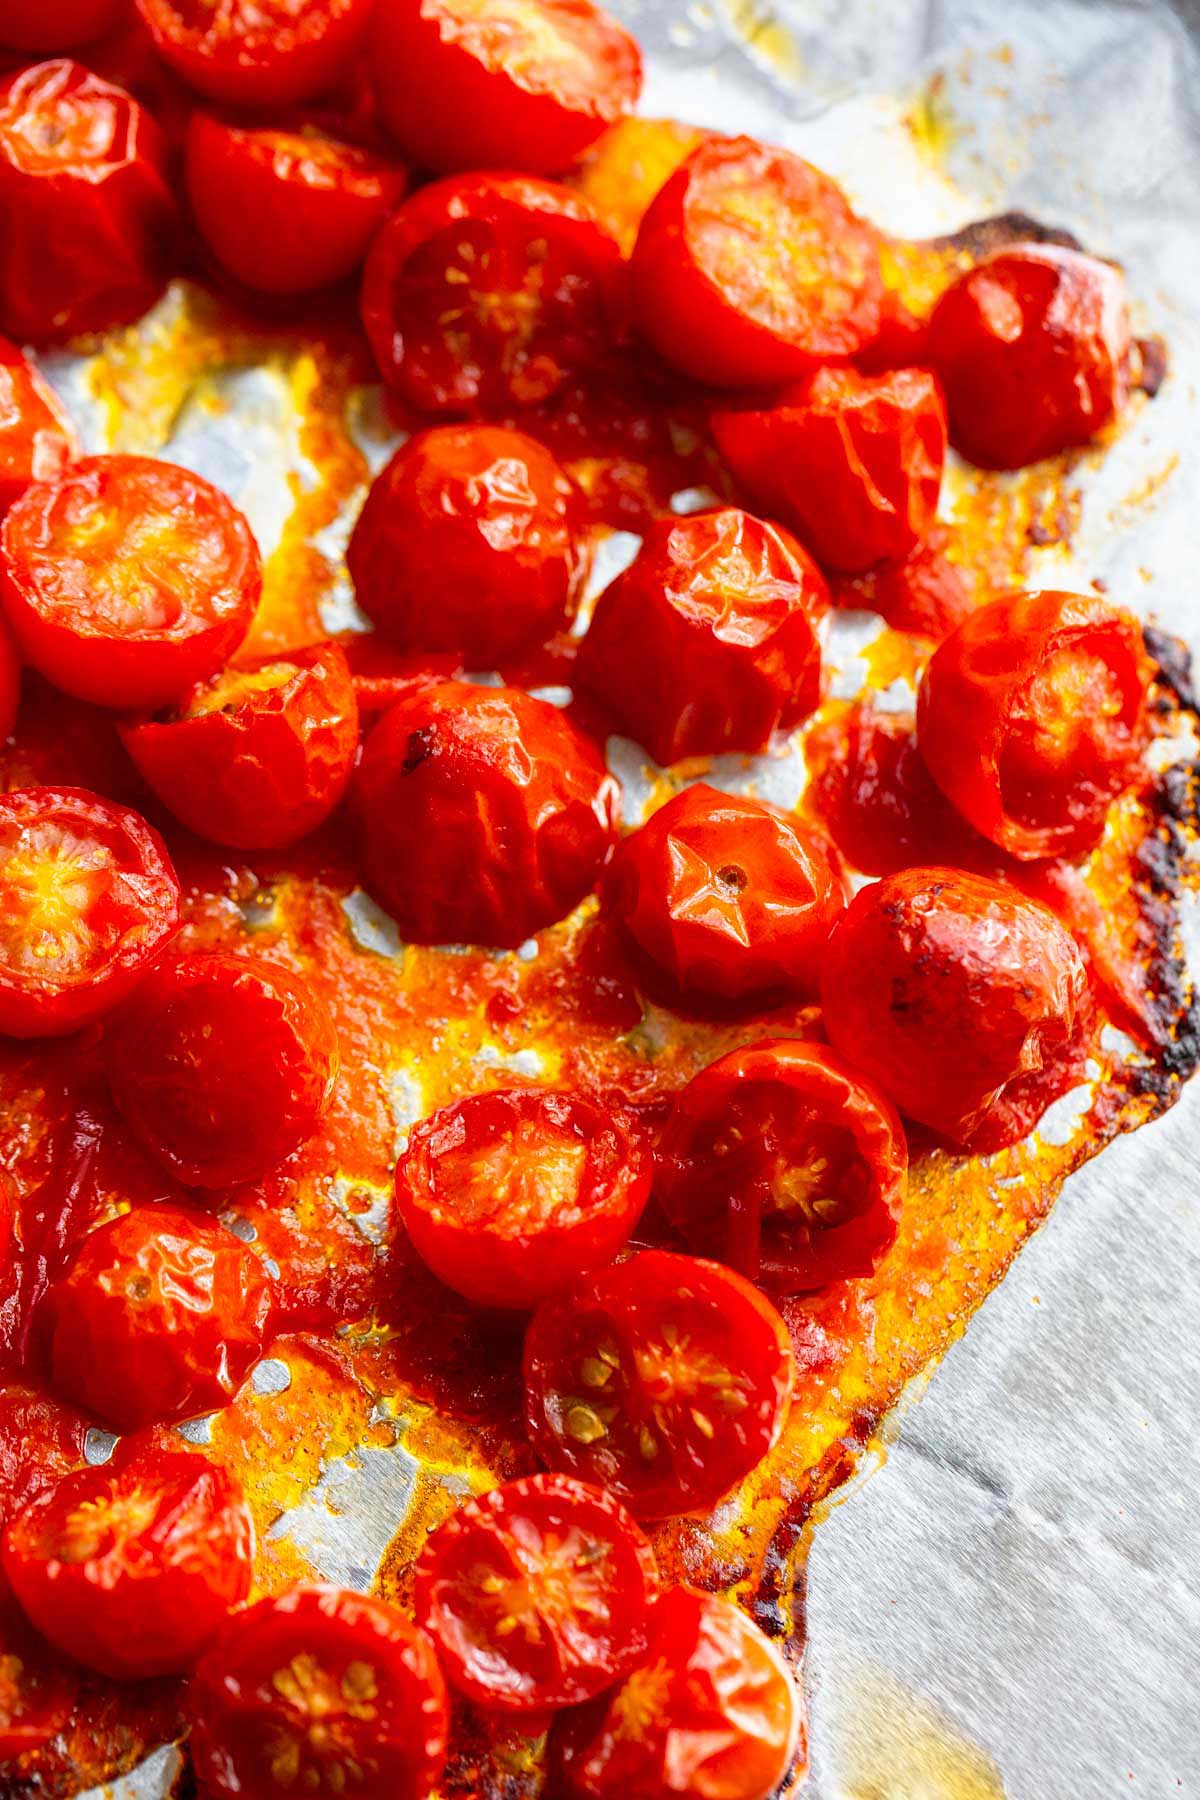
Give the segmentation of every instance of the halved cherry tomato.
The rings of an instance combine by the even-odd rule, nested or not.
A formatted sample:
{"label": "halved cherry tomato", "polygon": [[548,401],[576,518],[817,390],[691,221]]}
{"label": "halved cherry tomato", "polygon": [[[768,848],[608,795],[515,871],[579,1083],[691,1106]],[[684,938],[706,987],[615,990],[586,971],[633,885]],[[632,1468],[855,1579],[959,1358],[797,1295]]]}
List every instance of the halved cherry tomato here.
{"label": "halved cherry tomato", "polygon": [[775,1647],[737,1606],[718,1596],[679,1586],[668,1591],[654,1607],[652,1640],[638,1664],[612,1692],[562,1719],[554,1743],[569,1793],[581,1800],[768,1800],[800,1757],[797,1780],[803,1775],[806,1754],[804,1703]]}
{"label": "halved cherry tomato", "polygon": [[714,1263],[663,1252],[645,1252],[544,1303],[530,1322],[525,1349],[526,1422],[534,1448],[545,1463],[609,1489],[640,1518],[707,1512],[757,1467],[781,1434],[794,1383],[794,1359],[786,1328],[771,1302],[741,1277]]}
{"label": "halved cherry tomato", "polygon": [[1003,595],[973,612],[937,651],[922,676],[916,726],[922,757],[942,791],[976,830],[1010,854],[1022,859],[1082,854],[1100,837],[1110,804],[1134,779],[1146,730],[1146,698],[1153,671],[1137,620],[1094,596],[1048,591]]}
{"label": "halved cherry tomato", "polygon": [[405,202],[377,235],[366,263],[362,300],[363,321],[383,380],[405,400],[424,412],[465,415],[530,406],[549,398],[573,372],[595,363],[620,328],[622,262],[616,244],[598,224],[586,202],[569,189],[530,177],[481,174],[446,179],[428,186]]}
{"label": "halved cherry tomato", "polygon": [[359,828],[360,864],[364,883],[411,942],[514,946],[567,914],[591,891],[612,850],[617,830],[619,790],[593,746],[557,708],[517,690],[446,682],[395,705],[372,731],[355,778],[353,793]]}
{"label": "halved cherry tomato", "polygon": [[303,979],[278,963],[220,952],[172,958],[153,972],[109,1029],[106,1058],[114,1100],[134,1135],[165,1168],[188,1185],[213,1189],[257,1179],[312,1135],[329,1107],[339,1066],[336,1035],[324,1003]]}
{"label": "halved cherry tomato", "polygon": [[274,1309],[274,1287],[260,1257],[224,1227],[201,1212],[157,1202],[137,1208],[91,1231],[82,1241],[66,1274],[49,1289],[46,1305],[51,1331],[51,1364],[55,1388],[119,1432],[178,1422],[228,1405],[260,1357]]}
{"label": "halved cherry tomato", "polygon": [[396,1201],[407,1232],[422,1259],[444,1283],[479,1304],[503,1308],[531,1308],[584,1273],[607,1264],[626,1243],[648,1198],[652,1169],[649,1151],[631,1121],[578,1095],[526,1089],[473,1095],[442,1109],[415,1127],[396,1171]]}
{"label": "halved cherry tomato", "polygon": [[847,609],[862,608],[879,613],[891,628],[939,643],[973,611],[975,603],[961,572],[943,552],[947,534],[935,524],[928,539],[901,561],[883,562],[860,577],[839,582],[834,586],[834,604]]}
{"label": "halved cherry tomato", "polygon": [[211,98],[246,107],[275,107],[303,100],[333,86],[350,61],[367,26],[373,0],[135,0],[162,60],[195,90]]}
{"label": "halved cherry tomato", "polygon": [[219,489],[186,469],[140,456],[112,455],[83,459],[58,481],[34,483],[8,513],[0,530],[0,601],[28,661],[63,691],[102,706],[126,709],[164,706],[224,664],[246,633],[261,592],[261,558],[246,519]]}
{"label": "halved cherry tomato", "polygon": [[32,1629],[0,1578],[0,1766],[52,1740],[70,1720],[77,1699],[78,1679],[75,1670]]}
{"label": "halved cherry tomato", "polygon": [[75,431],[53,389],[17,346],[0,337],[0,516],[21,496],[32,482],[56,480],[79,453]]}
{"label": "halved cherry tomato", "polygon": [[159,836],[135,813],[81,789],[47,788],[20,789],[0,796],[0,1033],[20,1037],[54,1036],[78,1029],[123,1000],[178,931],[181,893],[175,872]]}
{"label": "halved cherry tomato", "polygon": [[818,363],[846,360],[867,344],[879,329],[882,290],[877,234],[855,214],[837,183],[799,157],[748,138],[712,137],[698,146],[661,190],[642,221],[632,260],[633,293],[639,329],[664,359],[696,380],[718,387],[769,386],[796,379]]}
{"label": "halved cherry tomato", "polygon": [[904,870],[860,891],[832,933],[821,976],[825,1027],[835,1047],[887,1093],[905,1117],[922,1123],[953,1143],[986,1153],[1017,1141],[1032,1129],[1048,1105],[1082,1077],[1094,1024],[1094,1004],[1084,961],[1072,937],[1047,908],[999,881],[947,867]]}
{"label": "halved cherry tomato", "polygon": [[408,174],[396,161],[308,124],[291,129],[238,127],[197,111],[189,124],[186,151],[186,189],[200,231],[220,263],[245,285],[270,294],[299,294],[339,282],[360,268],[375,232],[404,195]]}
{"label": "halved cherry tomato", "polygon": [[371,46],[372,63],[381,114],[398,141],[421,165],[441,172],[495,166],[547,175],[564,171],[604,128],[635,107],[641,88],[641,54],[635,39],[613,18],[589,0],[388,0],[376,8]]}
{"label": "halved cherry tomato", "polygon": [[1130,330],[1123,278],[1115,268],[1093,257],[1051,245],[1028,244],[997,251],[958,278],[937,303],[929,327],[929,353],[946,391],[952,444],[966,457],[982,467],[1015,468],[1089,441],[1118,413],[1127,395]]}
{"label": "halved cherry tomato", "polygon": [[448,1723],[445,1687],[430,1640],[402,1612],[380,1599],[334,1588],[306,1587],[263,1601],[232,1618],[200,1663],[190,1689],[193,1759],[203,1792],[217,1800],[252,1795],[255,1800],[291,1800],[297,1795],[354,1796],[354,1800],[426,1800],[437,1784],[445,1757]]}
{"label": "halved cherry tomato", "polygon": [[0,45],[29,52],[50,53],[89,43],[117,28],[126,0],[57,0],[50,7],[41,0],[5,0],[0,15]]}
{"label": "halved cherry tomato", "polygon": [[172,712],[121,724],[121,739],[142,775],[173,814],[199,836],[236,848],[269,849],[290,845],[320,826],[343,797],[358,750],[358,705],[345,653],[330,642],[226,670],[189,690]]}
{"label": "halved cherry tomato", "polygon": [[20,697],[20,665],[9,633],[4,625],[0,622],[0,743],[7,739],[12,731],[18,713]]}
{"label": "halved cherry tomato", "polygon": [[86,1666],[119,1678],[133,1679],[188,1670],[219,1628],[229,1609],[245,1599],[250,1587],[255,1538],[251,1518],[236,1478],[201,1456],[180,1451],[148,1450],[105,1467],[81,1469],[38,1497],[6,1527],[2,1546],[4,1571],[24,1612],[48,1640]]}
{"label": "halved cherry tomato", "polygon": [[636,561],[602,594],[576,664],[576,678],[606,704],[619,727],[664,766],[693,755],[765,749],[776,729],[789,729],[814,709],[820,697],[821,651],[816,626],[829,600],[826,584],[809,556],[787,532],[733,508],[659,520],[648,528]]}
{"label": "halved cherry tomato", "polygon": [[799,1293],[845,1278],[869,1276],[895,1240],[907,1183],[907,1148],[898,1117],[882,1092],[824,1046],[779,1038],[728,1053],[693,1078],[678,1095],[660,1147],[658,1193],[667,1216],[693,1251],[728,1263],[772,1292]]}

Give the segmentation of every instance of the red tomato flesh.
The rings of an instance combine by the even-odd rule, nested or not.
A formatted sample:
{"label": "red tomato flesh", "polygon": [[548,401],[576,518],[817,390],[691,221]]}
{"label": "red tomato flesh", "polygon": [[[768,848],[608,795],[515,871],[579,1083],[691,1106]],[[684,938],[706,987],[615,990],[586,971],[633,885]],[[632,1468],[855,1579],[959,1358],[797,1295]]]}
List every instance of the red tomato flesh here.
{"label": "red tomato flesh", "polygon": [[277,107],[306,99],[334,85],[358,47],[370,15],[373,0],[135,0],[162,60],[195,90],[211,98],[246,107]]}
{"label": "red tomato flesh", "polygon": [[75,432],[55,392],[17,346],[0,337],[0,516],[35,482],[56,480],[79,453]]}

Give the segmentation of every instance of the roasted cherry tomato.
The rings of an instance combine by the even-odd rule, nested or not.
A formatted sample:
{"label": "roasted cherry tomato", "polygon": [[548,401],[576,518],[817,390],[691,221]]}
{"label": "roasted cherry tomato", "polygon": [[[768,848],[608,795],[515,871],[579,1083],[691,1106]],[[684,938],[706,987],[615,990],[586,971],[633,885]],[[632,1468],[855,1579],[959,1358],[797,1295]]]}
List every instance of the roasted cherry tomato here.
{"label": "roasted cherry tomato", "polygon": [[46,1304],[51,1328],[51,1362],[55,1389],[120,1432],[185,1420],[228,1405],[261,1355],[274,1307],[274,1287],[259,1256],[223,1226],[201,1212],[159,1202],[137,1208],[93,1230],[82,1241],[67,1273],[49,1291]]}
{"label": "roasted cherry tomato", "polygon": [[1082,854],[1100,837],[1110,804],[1134,779],[1145,734],[1146,697],[1153,671],[1137,620],[1093,596],[1048,591],[1004,595],[974,611],[937,651],[924,672],[918,699],[918,743],[926,765],[945,794],[975,829],[1010,854],[1023,859]]}
{"label": "roasted cherry tomato", "polygon": [[870,377],[851,368],[820,368],[765,409],[718,411],[712,421],[720,451],[752,500],[771,516],[792,527],[823,566],[845,573],[860,573],[882,560],[904,558],[928,532],[936,513],[947,444],[945,408],[936,377],[923,369],[909,368]]}
{"label": "roasted cherry tomato", "polygon": [[529,177],[481,174],[446,179],[428,186],[404,203],[377,235],[367,260],[362,297],[363,321],[383,380],[410,404],[427,413],[468,415],[530,406],[551,397],[569,375],[595,362],[619,330],[622,265],[617,245],[598,224],[586,202],[569,189]]}
{"label": "roasted cherry tomato", "polygon": [[197,225],[218,261],[245,285],[270,294],[299,294],[339,282],[360,268],[375,233],[403,196],[407,183],[406,171],[392,159],[308,125],[292,129],[239,127],[197,111],[189,126],[186,151],[186,187]]}
{"label": "roasted cherry tomato", "polygon": [[663,1252],[644,1252],[545,1302],[530,1322],[525,1349],[526,1422],[534,1447],[544,1462],[611,1490],[641,1519],[708,1511],[758,1466],[780,1436],[793,1389],[794,1359],[786,1328],[771,1302],[741,1277],[717,1264]]}
{"label": "roasted cherry tomato", "polygon": [[246,633],[261,593],[261,559],[249,524],[230,500],[209,482],[181,467],[138,456],[112,455],[84,459],[58,481],[34,483],[9,512],[0,531],[0,601],[28,661],[63,691],[102,706],[133,708],[168,705],[194,683],[221,667]]}
{"label": "roasted cherry tomato", "polygon": [[928,539],[901,561],[884,562],[860,577],[839,582],[834,589],[835,604],[846,609],[865,609],[878,613],[891,628],[939,643],[969,615],[975,603],[961,572],[943,551],[948,535],[935,524]]}
{"label": "roasted cherry tomato", "polygon": [[357,49],[370,16],[373,0],[136,0],[136,5],[164,62],[195,90],[211,98],[249,107],[274,107],[302,100],[334,85]]}
{"label": "roasted cherry tomato", "polygon": [[820,982],[826,1029],[835,1047],[883,1089],[906,1115],[952,1142],[986,1153],[1017,1141],[1033,1127],[1049,1104],[1081,1078],[1092,1036],[1094,1005],[1084,961],[1073,939],[1048,909],[997,880],[948,868],[919,868],[902,871],[860,891],[831,935]]}
{"label": "roasted cherry tomato", "polygon": [[735,1605],[721,1597],[678,1586],[666,1592],[654,1607],[652,1640],[637,1665],[612,1692],[562,1719],[554,1745],[569,1793],[581,1800],[767,1800],[806,1751],[803,1702],[776,1648]]}
{"label": "roasted cherry tomato", "polygon": [[0,516],[19,498],[33,481],[53,481],[62,475],[79,450],[73,427],[55,393],[17,346],[0,337]]}
{"label": "roasted cherry tomato", "polygon": [[55,0],[54,6],[47,6],[43,0],[5,0],[0,15],[0,45],[28,52],[51,53],[90,43],[117,27],[124,9],[125,0]]}
{"label": "roasted cherry tomato", "polygon": [[1117,414],[1127,395],[1130,333],[1123,278],[1115,268],[1097,259],[1056,246],[1029,244],[997,251],[958,278],[937,303],[929,326],[929,350],[946,391],[952,444],[980,467],[1020,467],[1090,440]]}
{"label": "roasted cherry tomato", "polygon": [[22,68],[0,84],[0,319],[5,331],[19,342],[54,342],[128,323],[140,317],[158,297],[169,269],[167,259],[175,229],[175,208],[167,178],[165,146],[155,121],[129,95],[73,61],[63,59]]}
{"label": "roasted cherry tomato", "polygon": [[20,694],[20,665],[9,633],[4,625],[0,622],[0,745],[10,736],[18,713]]}
{"label": "roasted cherry tomato", "polygon": [[[37,1496],[83,1463],[87,1424],[83,1416],[44,1391],[24,1386],[6,1378],[0,1385],[0,1527]],[[37,1443],[38,1456],[30,1456],[30,1446]]]}
{"label": "roasted cherry tomato", "polygon": [[217,843],[245,849],[279,849],[307,835],[330,815],[345,791],[358,749],[358,706],[346,656],[337,644],[327,643],[227,670],[190,690],[172,712],[123,724],[120,737],[140,772],[171,812],[194,832]]}
{"label": "roasted cherry tomato", "polygon": [[823,1046],[780,1038],[728,1053],[692,1079],[677,1097],[660,1149],[660,1175],[655,1187],[668,1217],[695,1252],[719,1259],[774,1292],[801,1293],[843,1278],[868,1276],[894,1242],[907,1182],[907,1148],[898,1117],[881,1091]]}
{"label": "roasted cherry tomato", "polygon": [[514,946],[570,912],[591,891],[614,846],[620,790],[591,743],[553,706],[517,690],[443,683],[394,706],[373,730],[357,772],[353,792],[359,829],[360,865],[365,885],[395,919],[402,935],[414,942]]}
{"label": "roasted cherry tomato", "polygon": [[190,1689],[193,1759],[203,1792],[217,1800],[250,1795],[255,1800],[294,1800],[295,1795],[354,1796],[354,1800],[426,1800],[437,1784],[445,1758],[448,1718],[444,1684],[430,1639],[396,1608],[377,1598],[332,1588],[307,1587],[263,1601],[232,1618],[200,1663]]}
{"label": "roasted cherry tomato", "polygon": [[77,1673],[32,1628],[0,1580],[0,1766],[39,1747],[54,1738],[69,1721],[74,1710],[78,1687]]}
{"label": "roasted cherry tomato", "polygon": [[0,797],[0,1033],[21,1037],[53,1036],[78,1029],[123,1000],[179,929],[180,887],[160,837],[135,813],[83,790],[47,787],[16,790]]}
{"label": "roasted cherry tomato", "polygon": [[147,979],[109,1029],[107,1051],[113,1099],[136,1137],[165,1168],[188,1185],[217,1189],[260,1177],[313,1134],[330,1104],[339,1064],[334,1027],[323,1002],[306,982],[284,966],[227,952],[171,958]]}
{"label": "roasted cherry tomato", "polygon": [[582,496],[549,451],[521,432],[482,425],[448,425],[424,432],[402,447],[373,484],[346,553],[358,603],[392,643],[405,650],[459,653],[469,668],[486,669],[526,646],[545,640],[572,615],[589,566]]}
{"label": "roasted cherry tomato", "polygon": [[396,1197],[401,1218],[418,1254],[444,1283],[477,1303],[500,1308],[530,1308],[584,1273],[607,1264],[626,1242],[648,1197],[652,1168],[649,1152],[631,1121],[578,1095],[526,1089],[479,1094],[454,1103],[416,1125],[396,1169]]}
{"label": "roasted cherry tomato", "polygon": [[636,41],[616,20],[588,0],[390,0],[376,8],[370,51],[381,114],[396,138],[421,165],[441,172],[492,166],[549,175],[561,172],[609,125],[635,107],[641,89],[641,55]]}
{"label": "roasted cherry tomato", "polygon": [[821,653],[816,626],[828,602],[828,590],[815,564],[788,533],[734,508],[659,520],[649,527],[635,562],[602,594],[576,664],[577,679],[608,706],[620,730],[645,747],[662,766],[696,755],[765,749],[776,729],[789,729],[814,709],[820,697]]}
{"label": "roasted cherry tomato", "polygon": [[642,220],[632,260],[634,302],[639,329],[664,359],[697,381],[720,387],[762,387],[797,379],[818,363],[846,360],[869,341],[879,329],[882,288],[876,231],[855,215],[837,183],[801,158],[749,138],[707,138],[665,184]]}
{"label": "roasted cherry tomato", "polygon": [[150,1450],[105,1467],[80,1469],[40,1496],[10,1523],[3,1537],[3,1568],[22,1609],[47,1639],[86,1666],[122,1679],[188,1671],[232,1608],[244,1600],[250,1589],[254,1544],[252,1520],[235,1477],[201,1456],[180,1451]]}

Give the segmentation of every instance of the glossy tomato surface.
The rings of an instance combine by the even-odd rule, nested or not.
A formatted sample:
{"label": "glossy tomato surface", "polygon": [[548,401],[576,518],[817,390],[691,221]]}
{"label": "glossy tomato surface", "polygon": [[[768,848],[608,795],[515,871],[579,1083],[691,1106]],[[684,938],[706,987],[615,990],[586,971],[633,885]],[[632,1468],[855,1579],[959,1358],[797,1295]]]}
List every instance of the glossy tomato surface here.
{"label": "glossy tomato surface", "polygon": [[361,42],[371,12],[371,0],[218,0],[134,0],[164,62],[194,89],[208,97],[244,107],[275,107],[303,100],[334,85]]}
{"label": "glossy tomato surface", "polygon": [[0,1578],[0,1766],[49,1742],[67,1725],[75,1708],[78,1688],[78,1673],[33,1629]]}
{"label": "glossy tomato surface", "polygon": [[5,0],[0,15],[0,45],[28,52],[51,53],[90,43],[117,26],[126,0],[57,0],[50,7],[41,0]]}
{"label": "glossy tomato surface", "polygon": [[975,601],[960,569],[946,554],[944,531],[935,522],[928,539],[902,559],[880,563],[864,575],[835,584],[834,601],[841,608],[874,610],[894,629],[939,643],[974,610]]}
{"label": "glossy tomato surface", "polygon": [[55,481],[79,453],[75,431],[53,389],[16,345],[0,337],[0,515],[7,511],[33,481]]}

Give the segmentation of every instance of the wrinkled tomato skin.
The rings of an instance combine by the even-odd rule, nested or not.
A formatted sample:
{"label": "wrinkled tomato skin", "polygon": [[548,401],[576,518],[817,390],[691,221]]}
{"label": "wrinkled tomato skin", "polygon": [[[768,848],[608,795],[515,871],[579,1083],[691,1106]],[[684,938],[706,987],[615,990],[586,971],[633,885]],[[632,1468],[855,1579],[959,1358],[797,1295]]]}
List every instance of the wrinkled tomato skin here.
{"label": "wrinkled tomato skin", "polygon": [[1052,591],[1003,595],[975,611],[936,651],[923,676],[918,696],[917,733],[922,758],[941,790],[974,829],[1009,854],[1023,860],[1084,854],[1101,836],[1110,803],[1135,779],[1146,728],[1146,699],[1153,671],[1137,620],[1095,597]]}
{"label": "wrinkled tomato skin", "polygon": [[997,880],[948,868],[915,868],[898,873],[860,891],[831,935],[821,986],[825,1026],[834,1047],[889,1095],[902,1114],[956,1145],[986,1154],[1018,1141],[1032,1129],[1047,1106],[1082,1077],[1094,1025],[1094,1003],[1084,961],[1072,937],[1047,908]]}
{"label": "wrinkled tomato skin", "polygon": [[943,383],[948,406],[951,443],[969,460],[985,468],[1017,468],[1089,441],[1121,410],[1127,395],[1130,330],[1122,275],[1110,265],[1070,249],[1030,244],[997,251],[958,278],[937,303],[929,325],[929,356]]}
{"label": "wrinkled tomato skin", "polygon": [[892,629],[939,643],[974,610],[975,603],[963,575],[944,553],[945,533],[935,524],[928,539],[902,560],[881,563],[862,576],[841,581],[834,586],[834,603],[845,609],[865,609],[878,613]]}
{"label": "wrinkled tomato skin", "polygon": [[334,1588],[301,1587],[234,1615],[200,1662],[189,1693],[192,1756],[202,1790],[214,1800],[253,1795],[253,1800],[287,1800],[296,1793],[353,1794],[360,1800],[424,1800],[435,1789],[445,1758],[449,1722],[445,1688],[430,1639],[402,1613],[381,1599]]}
{"label": "wrinkled tomato skin", "polygon": [[189,691],[173,713],[125,722],[119,727],[122,742],[144,779],[176,818],[202,838],[240,849],[279,849],[297,842],[327,820],[346,790],[358,749],[358,705],[345,652],[331,642],[229,670]]}
{"label": "wrinkled tomato skin", "polygon": [[913,368],[870,377],[852,368],[823,368],[783,394],[769,409],[717,411],[712,422],[718,447],[750,498],[770,516],[789,526],[824,567],[841,573],[858,575],[879,562],[905,558],[928,533],[936,513],[947,444],[946,412],[937,380],[929,371]]}
{"label": "wrinkled tomato skin", "polygon": [[394,706],[374,728],[352,785],[363,882],[410,942],[515,946],[568,913],[592,890],[613,849],[617,830],[619,790],[593,746],[557,709],[518,690],[445,683]]}
{"label": "wrinkled tomato skin", "polygon": [[146,980],[106,1034],[107,1067],[114,1101],[136,1138],[164,1168],[186,1185],[214,1189],[256,1180],[313,1135],[330,1104],[338,1070],[338,1049],[333,1025],[323,1002],[304,980],[280,964],[229,953],[180,956],[165,962]]}
{"label": "wrinkled tomato skin", "polygon": [[631,263],[634,310],[641,333],[666,361],[699,383],[724,388],[779,386],[807,374],[818,363],[844,361],[869,342],[879,328],[882,287],[876,233],[853,213],[837,183],[797,156],[747,139],[713,137],[701,144],[665,184],[643,217]]}
{"label": "wrinkled tomato skin", "polygon": [[575,664],[577,679],[609,708],[618,730],[641,744],[663,767],[691,756],[765,750],[776,730],[788,730],[815,709],[821,695],[821,649],[816,627],[828,603],[828,590],[815,564],[788,533],[732,507],[681,518],[667,517],[649,526],[637,558],[602,594]]}
{"label": "wrinkled tomato skin", "polygon": [[253,1524],[236,1478],[201,1456],[181,1451],[150,1450],[74,1473],[33,1502],[9,1524],[3,1539],[3,1569],[25,1613],[48,1640],[86,1666],[122,1680],[187,1672],[219,1628],[230,1608],[245,1600],[250,1588],[254,1548]]}
{"label": "wrinkled tomato skin", "polygon": [[[869,1276],[895,1241],[907,1184],[907,1146],[898,1117],[884,1094],[825,1046],[779,1038],[728,1053],[695,1076],[677,1097],[660,1146],[656,1193],[667,1216],[695,1253],[727,1262],[772,1293],[800,1293],[821,1288],[836,1280]],[[825,1175],[812,1166],[823,1158]]]}
{"label": "wrinkled tomato skin", "polygon": [[54,391],[16,345],[0,337],[0,517],[36,481],[54,481],[80,453],[74,429]]}
{"label": "wrinkled tomato skin", "polygon": [[0,208],[5,224],[0,246],[0,326],[19,343],[51,344],[132,322],[149,309],[164,287],[177,213],[168,180],[165,147],[155,120],[129,95],[73,61],[64,58],[20,69],[0,84]]}
{"label": "wrinkled tomato skin", "polygon": [[414,1128],[396,1171],[396,1203],[407,1234],[424,1262],[444,1283],[479,1305],[527,1311],[586,1272],[607,1265],[628,1240],[649,1194],[653,1160],[631,1119],[601,1108],[582,1096],[541,1090],[511,1090],[471,1096],[440,1110]]}
{"label": "wrinkled tomato skin", "polygon": [[17,50],[47,54],[90,43],[117,27],[124,7],[124,0],[55,0],[54,6],[47,6],[40,0],[6,0],[0,19],[0,45]]}
{"label": "wrinkled tomato skin", "polygon": [[[638,1661],[647,1644],[658,1577],[652,1550],[631,1516],[610,1494],[564,1475],[542,1474],[505,1484],[467,1502],[431,1535],[415,1567],[413,1611],[435,1642],[449,1681],[459,1693],[483,1708],[519,1715],[577,1705],[601,1693]],[[562,1590],[577,1583],[583,1604],[570,1605]]]}
{"label": "wrinkled tomato skin", "polygon": [[257,1254],[204,1213],[153,1202],[94,1229],[82,1241],[67,1273],[50,1288],[46,1301],[54,1389],[118,1432],[177,1422],[226,1407],[261,1356],[274,1308],[274,1286]]}
{"label": "wrinkled tomato skin", "polygon": [[358,603],[388,640],[401,650],[459,654],[467,668],[484,670],[530,645],[543,642],[573,614],[589,565],[582,495],[549,451],[520,431],[481,425],[449,425],[425,431],[402,447],[374,482],[352,536],[346,557]]}
{"label": "wrinkled tomato skin", "polygon": [[[0,1388],[0,1528],[36,1497],[83,1463],[87,1420],[49,1394],[11,1380],[7,1370]],[[38,1457],[30,1457],[30,1444],[38,1445]]]}
{"label": "wrinkled tomato skin", "polygon": [[238,106],[264,108],[291,105],[333,86],[349,63],[361,41],[370,16],[372,0],[252,0],[234,0],[215,9],[210,0],[134,0],[161,59],[193,89],[208,98]]}
{"label": "wrinkled tomato skin", "polygon": [[72,1667],[32,1629],[0,1578],[0,1670],[4,1677],[0,1684],[0,1766],[32,1751],[56,1737],[73,1715],[78,1691],[78,1676]]}

